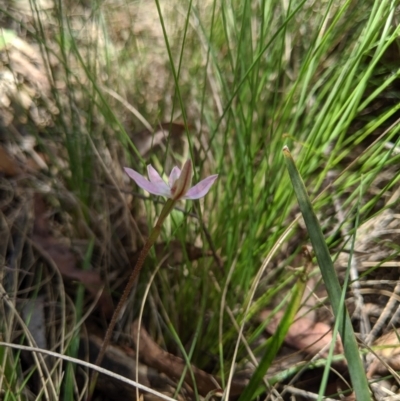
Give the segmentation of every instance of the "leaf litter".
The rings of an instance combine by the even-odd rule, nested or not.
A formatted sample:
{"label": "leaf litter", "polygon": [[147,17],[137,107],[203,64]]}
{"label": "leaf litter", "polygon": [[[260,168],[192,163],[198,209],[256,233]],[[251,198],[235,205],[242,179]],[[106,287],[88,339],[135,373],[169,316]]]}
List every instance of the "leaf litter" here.
{"label": "leaf litter", "polygon": [[[38,47],[8,32],[3,32],[4,43],[0,47],[0,109],[1,131],[0,163],[1,181],[0,223],[2,267],[0,271],[4,288],[17,305],[21,303],[20,313],[24,314],[26,303],[36,296],[35,304],[38,308],[38,319],[48,318],[45,331],[38,322],[32,331],[41,343],[52,349],[60,347],[61,332],[57,324],[64,321],[71,332],[73,328],[67,324],[72,308],[59,297],[65,285],[57,280],[57,272],[52,270],[52,261],[66,284],[78,282],[83,284],[93,300],[101,292],[99,307],[103,316],[109,316],[113,309],[109,279],[115,280],[131,267],[140,249],[140,241],[127,225],[121,204],[110,205],[111,221],[116,222],[117,241],[107,257],[122,268],[106,275],[103,269],[82,271],[79,253],[72,251],[72,234],[48,215],[54,215],[56,207],[46,204],[44,198],[54,199],[54,194],[42,189],[55,183],[40,174],[47,164],[35,140],[29,152],[22,146],[23,138],[29,137],[26,128],[30,123],[39,130],[53,126],[59,112],[52,97],[47,66],[43,61]],[[361,290],[367,307],[362,308],[372,326],[384,317],[384,321],[369,344],[380,347],[368,355],[369,363],[368,374],[372,377],[381,376],[391,369],[398,370],[398,334],[392,327],[398,323],[400,298],[396,295],[399,267],[392,244],[397,244],[400,227],[398,210],[392,198],[383,214],[371,219],[359,228],[355,246],[355,257],[362,273]],[[178,378],[185,367],[183,360],[164,350],[142,327],[139,346],[147,350],[141,356],[140,381],[172,395]],[[317,303],[309,308],[323,309],[322,313],[298,316],[285,340],[290,349],[285,356],[303,351],[307,360],[324,351],[331,340],[332,322],[329,318],[326,306]],[[141,156],[148,156],[149,152],[165,145],[165,136],[171,133],[178,139],[178,146],[182,146],[184,129],[179,122],[168,127],[166,123],[160,123],[152,130],[138,130],[132,136]],[[156,251],[157,259],[161,260],[166,251],[172,255],[164,261],[164,266],[181,264],[187,253],[191,261],[209,255],[188,242],[185,246],[175,241],[170,244],[158,244]],[[167,81],[168,73],[159,74],[167,64],[159,59],[153,61],[150,75],[142,65],[142,73],[153,89],[147,107],[149,112],[156,110]],[[133,349],[113,346],[107,350],[108,363],[133,378],[136,376]],[[218,389],[218,379],[194,366],[201,394],[206,396],[208,391]],[[340,252],[336,264],[340,272],[347,266],[349,251],[345,250]],[[107,236],[93,224],[92,230],[97,236],[97,245],[109,246]],[[8,330],[12,331],[14,340],[23,330],[11,317]],[[193,384],[187,376],[185,394],[182,399],[193,399]],[[281,315],[277,313],[265,330],[270,334],[274,332]],[[281,371],[291,367],[292,361],[275,363]],[[272,311],[264,309],[256,319],[263,322]],[[26,184],[26,175],[37,175],[39,182]],[[106,392],[111,397],[120,384],[114,382]],[[360,319],[360,312],[351,300],[355,320]],[[89,338],[95,350],[100,345],[92,334]],[[234,381],[238,391],[232,391],[233,396],[239,394],[243,384]],[[132,342],[137,338],[136,322],[132,327]],[[5,135],[6,129],[16,134],[12,139]],[[102,217],[90,216],[92,223],[101,221]],[[128,40],[121,28],[121,42]],[[8,317],[12,316],[3,307],[1,313]],[[388,311],[388,299],[395,295]],[[133,396],[132,389],[126,389],[126,395]],[[390,395],[392,387],[380,394]],[[153,36],[161,38],[160,32],[156,30]],[[55,149],[57,156],[63,153],[60,149]],[[56,60],[50,59],[50,64],[57,65]],[[336,351],[340,353],[340,344],[336,344]],[[19,144],[19,150],[14,145],[16,140]],[[149,395],[144,395],[144,399],[150,400]],[[145,99],[146,95],[144,91],[140,94]],[[323,300],[323,291],[318,295]],[[31,192],[41,192],[34,196]]]}

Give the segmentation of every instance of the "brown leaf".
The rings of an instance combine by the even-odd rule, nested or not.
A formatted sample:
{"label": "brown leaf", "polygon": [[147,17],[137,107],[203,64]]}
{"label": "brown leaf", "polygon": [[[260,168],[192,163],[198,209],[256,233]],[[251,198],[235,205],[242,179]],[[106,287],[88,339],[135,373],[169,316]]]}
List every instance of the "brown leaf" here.
{"label": "brown leaf", "polygon": [[0,173],[6,175],[4,176],[13,177],[21,173],[21,171],[15,159],[11,157],[5,149],[1,146],[0,147]]}
{"label": "brown leaf", "polygon": [[[113,345],[109,345],[106,350],[105,356],[100,366],[135,381],[138,374],[138,382],[146,386],[171,397],[173,397],[175,390],[175,384],[165,375],[140,363],[136,366],[135,353],[130,349]],[[136,388],[109,376],[104,376],[100,374],[99,379],[96,384],[97,389],[110,400],[115,401],[136,399]],[[86,360],[88,355],[90,362],[94,363],[101,347],[103,339],[92,334],[87,339],[82,337],[79,352],[79,358]],[[157,401],[161,399],[155,395],[140,390],[140,396],[143,396],[144,401]],[[177,399],[179,401],[190,399],[190,397],[184,397],[180,394]],[[84,349],[88,345],[89,349]]]}
{"label": "brown leaf", "polygon": [[97,297],[98,291],[102,291],[99,301],[99,306],[106,317],[111,317],[113,312],[113,304],[110,295],[104,291],[104,283],[97,272],[91,271],[84,271],[78,268],[78,262],[76,257],[68,247],[52,236],[48,225],[48,221],[46,215],[46,208],[41,196],[35,195],[35,219],[32,239],[41,252],[53,261],[59,270],[64,279],[77,280],[83,284],[93,297]]}
{"label": "brown leaf", "polygon": [[29,81],[43,90],[49,93],[50,87],[46,72],[39,50],[35,48],[22,39],[16,37],[12,42],[12,48],[7,53],[10,66],[14,74],[19,74]]}
{"label": "brown leaf", "polygon": [[27,325],[30,333],[35,341],[37,348],[48,349],[48,345],[46,337],[46,333],[45,306],[45,299],[43,295],[40,295],[35,298],[31,299],[23,306],[22,313],[23,318],[25,322],[28,322]]}
{"label": "brown leaf", "polygon": [[[322,356],[326,356],[329,350],[329,347],[332,341],[332,331],[331,327],[324,323],[319,322],[315,322],[306,317],[298,317],[292,324],[285,338],[285,342],[292,347],[305,352],[310,355],[313,356],[322,351]],[[272,319],[265,329],[271,334],[274,334],[283,316],[283,312],[279,311]],[[273,311],[265,310],[260,313],[259,320],[262,321],[268,318]],[[343,353],[343,348],[340,339],[337,338],[335,349],[335,353]]]}
{"label": "brown leaf", "polygon": [[[132,339],[138,349],[140,358],[147,366],[152,367],[164,373],[170,377],[178,380],[182,375],[187,365],[183,359],[171,354],[164,350],[157,344],[153,341],[145,329],[141,326],[140,331],[139,344],[137,342],[139,324],[137,319],[131,326]],[[205,396],[211,392],[216,390],[221,389],[219,380],[202,370],[192,365],[192,369],[198,391],[200,395]],[[234,381],[231,387],[231,397],[239,395],[243,390],[244,386]],[[188,370],[185,375],[184,381],[192,388],[194,387],[191,374]]]}
{"label": "brown leaf", "polygon": [[382,375],[387,373],[390,368],[396,370],[400,370],[400,343],[399,338],[400,334],[393,330],[392,330],[375,341],[374,354],[369,354],[367,359],[370,364],[368,368],[367,375],[368,378],[371,378],[374,374],[378,374]]}
{"label": "brown leaf", "polygon": [[185,128],[183,124],[177,123],[170,122],[166,123],[162,123],[157,126],[153,133],[147,129],[141,131],[133,135],[132,139],[135,145],[139,152],[142,156],[146,155],[151,149],[159,145],[171,135],[173,137],[179,137],[185,132]]}

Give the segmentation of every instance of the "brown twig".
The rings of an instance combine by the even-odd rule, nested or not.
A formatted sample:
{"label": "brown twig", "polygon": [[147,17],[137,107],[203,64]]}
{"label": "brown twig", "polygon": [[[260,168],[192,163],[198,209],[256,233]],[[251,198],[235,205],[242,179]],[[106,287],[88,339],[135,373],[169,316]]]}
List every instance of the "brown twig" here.
{"label": "brown twig", "polygon": [[[161,348],[151,338],[145,329],[141,326],[139,334],[139,344],[137,344],[139,326],[139,322],[137,319],[131,326],[132,339],[137,347],[137,350],[143,363],[165,374],[171,378],[178,379],[186,372],[184,380],[192,389],[196,388],[201,396],[206,396],[211,392],[218,391],[222,392],[220,380],[216,378],[212,375],[192,365],[190,369],[194,375],[192,376],[185,361],[181,358],[169,353]],[[232,385],[231,397],[237,397],[243,390],[245,384],[234,381]]]}

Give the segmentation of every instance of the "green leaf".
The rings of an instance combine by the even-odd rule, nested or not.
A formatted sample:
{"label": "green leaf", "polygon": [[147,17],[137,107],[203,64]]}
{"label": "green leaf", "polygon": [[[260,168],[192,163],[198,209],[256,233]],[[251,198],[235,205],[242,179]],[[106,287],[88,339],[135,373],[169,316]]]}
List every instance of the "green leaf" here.
{"label": "green leaf", "polygon": [[286,146],[283,149],[284,156],[292,183],[310,238],[315,253],[335,316],[337,320],[347,362],[350,376],[357,400],[367,401],[371,399],[368,382],[360,356],[356,339],[347,309],[341,301],[342,290],[334,268],[332,260],[319,223],[306,190],[305,186],[289,150]]}

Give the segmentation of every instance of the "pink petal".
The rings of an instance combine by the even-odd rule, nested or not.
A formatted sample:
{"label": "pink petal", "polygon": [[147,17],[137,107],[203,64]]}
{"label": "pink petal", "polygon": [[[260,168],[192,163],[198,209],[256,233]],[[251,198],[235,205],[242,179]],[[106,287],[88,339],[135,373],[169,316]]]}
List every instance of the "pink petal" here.
{"label": "pink petal", "polygon": [[159,195],[169,197],[171,197],[171,193],[169,187],[163,182],[164,186],[159,183],[149,182],[146,178],[132,169],[128,168],[124,168],[125,172],[135,181],[138,186],[150,193],[155,195]]}
{"label": "pink petal", "polygon": [[187,192],[191,185],[192,176],[193,172],[191,160],[189,158],[185,163],[182,169],[181,173],[179,177],[171,188],[172,199],[176,200],[184,198]]}
{"label": "pink petal", "polygon": [[172,170],[169,177],[169,186],[172,188],[175,182],[179,177],[181,173],[181,170],[177,167],[175,166]]}
{"label": "pink petal", "polygon": [[149,178],[151,183],[155,184],[166,193],[170,193],[170,189],[169,187],[164,181],[156,170],[150,165],[147,166],[148,174]]}
{"label": "pink petal", "polygon": [[154,168],[152,165],[148,165],[147,168],[149,178],[151,182],[155,183],[164,182],[160,175],[159,174]]}
{"label": "pink petal", "polygon": [[188,190],[185,196],[183,196],[183,199],[198,199],[205,196],[208,192],[215,181],[218,177],[218,173],[217,175],[213,175],[206,178]]}

